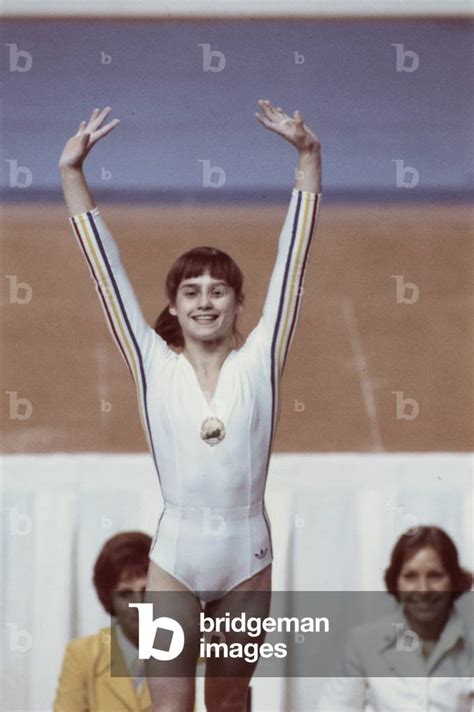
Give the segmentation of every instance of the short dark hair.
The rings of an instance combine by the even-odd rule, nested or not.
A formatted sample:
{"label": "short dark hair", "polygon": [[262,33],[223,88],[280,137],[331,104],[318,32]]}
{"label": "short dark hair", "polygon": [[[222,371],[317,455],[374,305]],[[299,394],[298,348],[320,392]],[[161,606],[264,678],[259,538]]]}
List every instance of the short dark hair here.
{"label": "short dark hair", "polygon": [[398,600],[397,580],[404,562],[422,548],[429,547],[433,548],[439,556],[445,569],[450,577],[452,596],[453,601],[467,591],[471,589],[473,581],[473,574],[460,567],[457,549],[452,540],[446,532],[437,526],[419,526],[409,530],[400,536],[392,551],[390,563],[385,572],[384,579],[388,592]]}
{"label": "short dark hair", "polygon": [[[239,267],[231,256],[215,247],[201,246],[187,251],[175,260],[168,273],[166,280],[166,293],[169,303],[161,312],[155,322],[154,329],[170,346],[184,347],[184,337],[177,316],[170,314],[169,306],[176,303],[177,292],[182,281],[203,275],[207,271],[212,278],[225,281],[234,290],[236,299],[240,303],[244,304],[243,281],[243,275]],[[234,321],[233,334],[236,344],[244,339],[236,327],[237,316]]]}
{"label": "short dark hair", "polygon": [[124,575],[131,576],[141,576],[147,573],[149,565],[149,555],[152,539],[149,535],[139,531],[128,531],[117,534],[106,541],[101,550],[95,563],[93,573],[93,581],[99,600],[107,613],[114,616],[112,597],[113,592]]}

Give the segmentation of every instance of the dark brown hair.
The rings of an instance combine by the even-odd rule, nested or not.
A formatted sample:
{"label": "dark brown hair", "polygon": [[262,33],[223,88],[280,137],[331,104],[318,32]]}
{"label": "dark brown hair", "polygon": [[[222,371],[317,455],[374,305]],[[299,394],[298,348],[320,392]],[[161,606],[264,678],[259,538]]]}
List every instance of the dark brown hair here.
{"label": "dark brown hair", "polygon": [[[243,283],[243,275],[235,261],[226,253],[214,247],[202,246],[191,249],[176,259],[167,275],[165,289],[169,303],[161,312],[154,325],[154,330],[171,346],[184,347],[184,339],[182,330],[177,317],[169,313],[169,306],[175,304],[177,292],[182,281],[203,275],[207,271],[213,279],[223,280],[234,289],[236,300],[243,303],[244,295],[242,291]],[[234,338],[243,341],[241,334],[236,328],[234,319]]]}
{"label": "dark brown hair", "polygon": [[453,541],[445,531],[435,526],[420,526],[406,531],[397,541],[391,555],[391,560],[384,577],[387,589],[398,601],[397,580],[405,560],[411,557],[421,549],[427,547],[433,548],[439,556],[451,582],[452,600],[456,599],[463,593],[471,589],[473,581],[473,575],[460,566],[456,547]]}
{"label": "dark brown hair", "polygon": [[147,534],[137,531],[129,531],[117,534],[105,542],[94,565],[93,578],[93,583],[100,601],[107,613],[114,615],[112,600],[112,594],[117,585],[124,575],[128,577],[147,575],[149,564],[149,554],[152,538]]}

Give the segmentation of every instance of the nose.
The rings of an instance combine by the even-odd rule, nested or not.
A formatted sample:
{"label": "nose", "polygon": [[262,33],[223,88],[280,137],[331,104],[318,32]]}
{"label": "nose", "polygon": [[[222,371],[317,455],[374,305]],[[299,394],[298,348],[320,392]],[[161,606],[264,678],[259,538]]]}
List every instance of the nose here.
{"label": "nose", "polygon": [[208,292],[202,291],[199,300],[199,305],[201,308],[210,305],[210,301]]}
{"label": "nose", "polygon": [[428,578],[423,576],[420,576],[417,583],[416,590],[418,592],[423,593],[427,593],[431,591],[432,589],[430,585],[430,582]]}
{"label": "nose", "polygon": [[430,587],[428,579],[423,576],[420,576],[420,578],[418,582],[418,591],[420,591],[420,593],[427,593],[431,590]]}

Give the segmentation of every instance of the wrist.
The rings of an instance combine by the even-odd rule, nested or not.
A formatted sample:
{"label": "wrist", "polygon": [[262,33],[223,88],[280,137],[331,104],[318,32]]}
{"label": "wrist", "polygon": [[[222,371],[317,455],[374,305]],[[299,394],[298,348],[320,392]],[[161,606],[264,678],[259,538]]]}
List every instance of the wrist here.
{"label": "wrist", "polygon": [[59,169],[62,177],[66,177],[83,176],[83,171],[82,164],[79,166],[74,166],[67,164],[63,164],[59,163]]}
{"label": "wrist", "polygon": [[315,142],[310,145],[298,150],[299,156],[304,158],[306,157],[310,158],[315,157],[319,157],[321,150],[321,145],[319,142]]}

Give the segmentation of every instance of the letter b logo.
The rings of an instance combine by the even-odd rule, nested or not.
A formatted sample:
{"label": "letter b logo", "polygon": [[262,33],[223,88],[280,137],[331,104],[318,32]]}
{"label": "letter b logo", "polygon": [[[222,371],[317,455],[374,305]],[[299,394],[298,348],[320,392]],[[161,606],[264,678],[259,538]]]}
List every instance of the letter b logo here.
{"label": "letter b logo", "polygon": [[[145,659],[154,658],[161,661],[167,661],[175,659],[182,651],[184,647],[184,632],[182,627],[174,618],[163,616],[153,620],[153,603],[144,603],[132,604],[128,606],[138,608],[139,616],[139,659]],[[168,650],[157,649],[153,647],[157,629],[162,628],[172,632],[172,639]]]}

